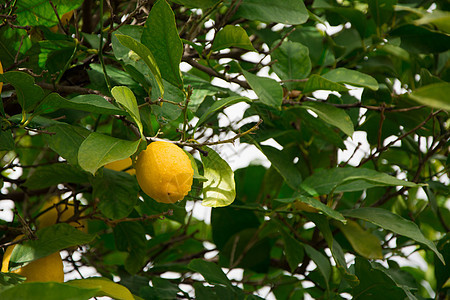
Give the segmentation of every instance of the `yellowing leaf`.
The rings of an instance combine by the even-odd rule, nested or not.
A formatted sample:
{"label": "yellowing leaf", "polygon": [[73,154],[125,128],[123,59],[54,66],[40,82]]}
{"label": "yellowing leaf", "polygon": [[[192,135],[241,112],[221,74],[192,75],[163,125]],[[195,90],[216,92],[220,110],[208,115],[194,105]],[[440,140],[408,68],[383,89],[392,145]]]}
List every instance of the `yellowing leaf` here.
{"label": "yellowing leaf", "polygon": [[336,224],[340,229],[352,246],[355,251],[362,256],[371,259],[381,259],[383,258],[380,240],[374,235],[368,231],[365,230],[356,222],[348,219],[347,224],[337,223]]}
{"label": "yellowing leaf", "polygon": [[76,287],[87,288],[94,288],[99,289],[96,295],[97,297],[106,296],[111,297],[115,299],[122,300],[134,300],[132,293],[125,287],[110,280],[106,278],[102,278],[98,277],[99,278],[90,278],[74,280],[66,282],[66,283]]}

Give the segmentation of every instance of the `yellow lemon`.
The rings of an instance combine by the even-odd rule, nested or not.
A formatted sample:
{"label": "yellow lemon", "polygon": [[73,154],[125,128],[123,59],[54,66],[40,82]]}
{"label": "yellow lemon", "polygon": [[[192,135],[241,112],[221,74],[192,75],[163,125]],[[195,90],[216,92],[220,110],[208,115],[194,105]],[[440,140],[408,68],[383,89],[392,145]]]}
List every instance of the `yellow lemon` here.
{"label": "yellow lemon", "polygon": [[117,171],[122,171],[126,169],[128,170],[126,172],[130,174],[130,175],[134,175],[135,174],[135,170],[131,168],[132,169],[127,169],[130,168],[132,166],[132,162],[131,158],[128,158],[124,159],[112,162],[105,165],[105,169],[106,168]]}
{"label": "yellow lemon", "polygon": [[139,185],[146,194],[158,202],[167,203],[174,203],[184,198],[192,188],[194,171],[189,158],[183,150],[174,144],[169,142],[158,141],[149,144],[147,148],[139,154],[135,167],[136,171],[136,175]]}
{"label": "yellow lemon", "polygon": [[[26,281],[31,282],[35,281],[44,282],[49,281],[64,282],[64,278],[63,263],[59,252],[57,252],[42,258],[36,260],[31,262],[25,266],[21,268],[17,269],[11,272],[18,274],[27,278]],[[7,248],[3,257],[2,264],[1,272],[8,272],[10,258],[15,245],[12,245]],[[18,240],[24,236],[20,234],[14,241]]]}
{"label": "yellow lemon", "polygon": [[[57,205],[55,205],[61,201],[61,199],[59,196],[52,196],[44,205],[41,210],[41,212],[53,206],[55,207],[47,211],[37,218],[37,224],[38,228],[43,228],[48,227],[54,224],[58,221],[63,222],[71,218],[75,215],[75,207],[72,205],[68,205],[64,203]],[[69,222],[69,226],[70,225],[84,232],[87,232],[87,223],[86,219],[82,219],[76,222]],[[59,220],[57,219],[59,214]]]}

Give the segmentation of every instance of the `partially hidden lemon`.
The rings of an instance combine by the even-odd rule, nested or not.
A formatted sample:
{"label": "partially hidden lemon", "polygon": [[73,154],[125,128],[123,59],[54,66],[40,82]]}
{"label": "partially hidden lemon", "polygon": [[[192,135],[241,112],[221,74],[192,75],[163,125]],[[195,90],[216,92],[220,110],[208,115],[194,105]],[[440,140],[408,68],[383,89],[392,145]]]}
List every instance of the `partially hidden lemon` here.
{"label": "partially hidden lemon", "polygon": [[132,166],[132,162],[131,158],[128,158],[124,159],[112,162],[105,165],[105,168],[110,169],[116,171],[120,171],[127,170],[125,171],[131,175],[133,175],[135,174],[135,170],[133,168],[129,168]]}
{"label": "partially hidden lemon", "polygon": [[[11,272],[26,277],[26,282],[33,282],[37,281],[42,282],[52,281],[59,282],[64,282],[64,278],[63,263],[59,252],[57,252],[31,262],[25,266],[21,268],[17,269]],[[1,272],[8,272],[10,258],[15,245],[12,245],[7,248],[3,257],[2,264]],[[19,235],[14,241],[21,239],[24,235]]]}
{"label": "partially hidden lemon", "polygon": [[169,142],[158,141],[149,144],[148,147],[139,154],[135,167],[137,180],[142,190],[149,196],[158,202],[167,203],[174,203],[184,198],[192,188],[194,171],[189,158],[183,150],[174,144]]}
{"label": "partially hidden lemon", "polygon": [[[59,222],[64,222],[72,218],[75,214],[75,208],[70,201],[68,204],[64,203],[57,204],[62,200],[59,196],[52,196],[46,201],[41,210],[42,211],[46,210],[53,206],[53,208],[45,212],[36,219],[38,228],[43,228],[48,227]],[[69,226],[70,225],[84,232],[87,232],[87,223],[86,219],[82,219],[75,222],[69,222]],[[59,219],[57,218],[59,214]]]}

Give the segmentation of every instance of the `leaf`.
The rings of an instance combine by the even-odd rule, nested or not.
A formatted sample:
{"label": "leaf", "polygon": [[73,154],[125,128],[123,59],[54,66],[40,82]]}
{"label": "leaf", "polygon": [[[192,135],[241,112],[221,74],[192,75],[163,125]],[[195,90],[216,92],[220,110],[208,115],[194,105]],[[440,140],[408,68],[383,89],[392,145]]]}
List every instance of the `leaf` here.
{"label": "leaf", "polygon": [[286,198],[274,199],[280,202],[287,203],[292,203],[297,200],[307,204],[318,210],[322,212],[326,215],[334,219],[343,223],[347,222],[340,212],[337,211],[326,205],[320,201],[312,197],[308,197],[303,195],[299,195],[299,196],[291,198]]}
{"label": "leaf", "polygon": [[24,186],[32,190],[43,189],[55,185],[62,183],[85,183],[89,181],[89,174],[74,167],[70,165],[61,163],[44,166],[39,166],[31,175],[24,184]]}
{"label": "leaf", "polygon": [[[49,27],[54,25],[58,23],[58,20],[54,11],[52,7],[48,1],[24,0],[20,0],[16,6],[15,13],[17,16],[17,22],[22,26],[44,26]],[[60,18],[64,14],[75,9],[79,8],[83,2],[83,0],[73,0],[69,1],[59,0],[53,0],[53,5],[54,4]]]}
{"label": "leaf", "polygon": [[309,101],[302,104],[299,108],[306,108],[311,110],[317,114],[319,118],[323,120],[329,124],[335,126],[341,130],[346,134],[351,137],[352,137],[354,130],[352,121],[347,113],[343,110],[335,107],[329,104]]}
{"label": "leaf", "polygon": [[101,277],[93,277],[91,278],[77,279],[75,280],[67,281],[66,284],[76,287],[90,289],[94,289],[98,290],[95,296],[98,297],[107,296],[115,299],[128,300],[133,300],[135,299],[130,291],[125,287],[112,281],[109,279]]}
{"label": "leaf", "polygon": [[55,93],[52,93],[48,95],[36,109],[36,111],[40,111],[42,113],[48,113],[60,108],[71,109],[76,110],[85,111],[97,114],[116,115],[126,115],[125,111],[108,102],[107,100],[102,97],[98,95],[80,95],[75,97],[71,99],[66,99]]}
{"label": "leaf", "polygon": [[200,117],[196,125],[195,124],[194,132],[195,132],[197,128],[210,118],[213,114],[226,106],[228,106],[244,101],[248,102],[252,101],[249,98],[240,96],[234,96],[222,99],[221,99],[214,102]]}
{"label": "leaf", "polygon": [[29,240],[15,246],[11,255],[11,262],[20,263],[18,264],[29,262],[44,257],[69,247],[86,244],[92,241],[96,236],[92,234],[87,234],[66,223],[58,223],[48,227],[41,229],[36,232],[37,240]]}
{"label": "leaf", "polygon": [[387,23],[390,19],[394,12],[394,5],[397,4],[397,0],[370,0],[368,1],[369,5],[369,10],[372,17],[378,26],[380,26],[385,23]]}
{"label": "leaf", "polygon": [[83,300],[87,300],[95,296],[97,291],[96,289],[86,289],[72,286],[67,284],[54,282],[25,282],[27,283],[20,284],[6,290],[0,292],[0,298],[3,300],[15,300],[19,299],[36,300],[40,300],[44,299],[49,300],[72,299]]}
{"label": "leaf", "polygon": [[171,300],[177,298],[177,294],[180,290],[177,285],[171,282],[170,280],[157,277],[152,277],[152,287],[148,286],[140,289],[139,291],[141,296],[145,299]]}
{"label": "leaf", "polygon": [[[311,61],[309,55],[309,49],[305,46],[300,43],[296,42],[287,41],[282,43],[279,47],[274,50],[272,56],[272,60],[277,62],[273,65],[273,69],[278,76],[283,80],[296,79],[304,79],[310,74],[311,70]],[[292,89],[299,84],[298,83],[292,82],[285,82],[285,85],[290,89]]]}
{"label": "leaf", "polygon": [[0,75],[0,81],[8,82],[15,88],[17,95],[17,101],[26,112],[30,112],[36,105],[44,96],[44,92],[41,87],[34,84],[34,78],[26,73],[17,71],[10,71]]}
{"label": "leaf", "polygon": [[406,295],[402,289],[396,285],[394,281],[382,271],[373,268],[368,261],[360,257],[356,257],[355,268],[355,273],[360,280],[360,284],[353,288],[353,299],[375,300],[380,299],[380,295],[387,300],[405,299]]}
{"label": "leaf", "polygon": [[120,219],[128,216],[134,208],[138,198],[139,187],[135,178],[131,175],[125,172],[119,172],[107,169],[103,169],[103,177],[96,177],[92,185],[93,187],[93,196],[100,200],[98,207],[102,213],[102,214],[111,219]]}
{"label": "leaf", "polygon": [[87,138],[90,133],[90,131],[82,127],[74,126],[65,123],[61,123],[47,128],[48,131],[55,134],[49,135],[45,135],[45,138],[50,148],[68,161],[72,165],[78,165],[78,150],[83,141]]}
{"label": "leaf", "polygon": [[200,259],[194,259],[189,263],[188,268],[192,270],[201,274],[205,279],[207,281],[211,284],[221,284],[231,288],[232,284],[220,267],[216,264],[212,262],[207,261]]}
{"label": "leaf", "polygon": [[447,51],[450,47],[450,35],[431,30],[421,26],[415,26],[411,24],[406,24],[395,29],[391,32],[391,36],[396,37],[400,37],[401,41],[400,46],[406,50],[413,53],[417,54],[422,53],[439,53]]}
{"label": "leaf", "polygon": [[137,101],[132,91],[128,87],[124,86],[115,86],[111,91],[111,93],[117,102],[121,104],[130,115],[138,127],[140,133],[142,138],[144,139],[143,128],[141,120],[138,106]]}
{"label": "leaf", "polygon": [[446,82],[438,83],[423,86],[413,91],[408,97],[421,104],[429,106],[437,109],[441,109],[445,110],[450,111],[450,97],[449,99],[450,91],[450,83]]}
{"label": "leaf", "polygon": [[250,20],[256,20],[268,23],[274,22],[293,25],[302,24],[308,20],[309,15],[303,1],[289,0],[278,1],[266,0],[243,0],[237,12],[238,16],[246,18]]}
{"label": "leaf", "polygon": [[381,244],[381,241],[374,235],[366,230],[363,229],[359,224],[352,220],[348,220],[346,225],[338,223],[336,224],[345,236],[352,246],[355,251],[362,256],[368,259],[383,259]]}
{"label": "leaf", "polygon": [[413,21],[414,25],[420,26],[421,25],[430,24],[430,23],[434,25],[446,33],[450,33],[450,14],[448,11],[444,11],[435,9],[431,13],[427,13],[423,15],[420,19]]}
{"label": "leaf", "polygon": [[[303,245],[289,234],[284,231],[286,230],[280,230],[284,241],[284,250],[291,272],[294,272],[297,268],[302,262],[304,257],[304,252]],[[282,226],[282,224],[279,225]]]}
{"label": "leaf", "polygon": [[336,68],[321,76],[324,78],[331,81],[341,83],[346,83],[355,86],[368,88],[375,91],[378,90],[378,83],[375,78],[369,75],[357,71],[344,68]]}
{"label": "leaf", "polygon": [[134,142],[120,139],[93,132],[84,140],[79,149],[78,154],[78,161],[80,166],[85,170],[93,174],[101,167],[111,162],[124,159],[129,157],[137,151],[140,140]]}
{"label": "leaf", "polygon": [[234,174],[227,162],[220,157],[214,150],[208,147],[204,147],[209,154],[206,156],[202,156],[202,160],[204,168],[204,177],[208,180],[203,185],[203,196],[202,205],[210,207],[221,207],[230,205],[234,200],[236,195],[236,191],[234,178]]}
{"label": "leaf", "polygon": [[206,9],[204,8],[209,8],[215,5],[220,1],[218,0],[171,0],[171,2],[173,2],[192,8],[201,8]]}
{"label": "leaf", "polygon": [[345,211],[343,216],[362,219],[370,222],[385,229],[396,233],[400,235],[405,236],[425,245],[431,249],[443,263],[445,263],[443,257],[436,247],[434,243],[426,238],[415,223],[405,219],[387,210],[379,208],[366,207]]}
{"label": "leaf", "polygon": [[307,244],[303,244],[304,248],[307,254],[319,268],[319,271],[324,278],[327,287],[327,291],[329,288],[329,283],[332,270],[330,262],[328,258],[322,253]]}
{"label": "leaf", "polygon": [[347,168],[336,168],[316,171],[312,176],[306,178],[301,185],[314,190],[319,194],[316,195],[325,195],[332,192],[336,193],[352,191],[359,191],[378,186],[399,186],[414,187],[421,186],[415,183],[402,180],[392,176],[369,169],[361,168],[345,167]]}
{"label": "leaf", "polygon": [[163,95],[164,93],[164,86],[162,80],[160,69],[154,56],[150,50],[144,45],[137,41],[131,37],[124,35],[115,34],[116,38],[118,39],[121,44],[134,51],[146,64],[148,66],[156,81],[160,91],[160,94]]}
{"label": "leaf", "polygon": [[300,172],[291,160],[284,155],[282,151],[278,150],[274,147],[261,145],[260,148],[263,153],[268,159],[279,173],[284,179],[287,184],[294,190],[298,190],[302,181],[302,177]]}
{"label": "leaf", "polygon": [[143,45],[145,45],[151,52],[153,54],[161,72],[162,78],[180,89],[183,89],[183,82],[181,77],[179,68],[181,61],[183,50],[183,45],[177,30],[174,14],[169,4],[164,0],[158,0],[153,6],[147,18],[141,40]]}
{"label": "leaf", "polygon": [[[13,137],[12,132],[12,130],[4,130],[0,129],[0,151],[7,151],[14,150],[15,146]],[[0,125],[1,127],[1,122]]]}
{"label": "leaf", "polygon": [[241,48],[246,50],[255,51],[255,50],[248,36],[246,31],[240,26],[227,25],[218,32],[215,36],[211,51],[216,51],[227,48],[234,47]]}
{"label": "leaf", "polygon": [[258,96],[259,100],[263,103],[267,105],[275,108],[280,109],[282,103],[283,93],[282,89],[279,83],[272,79],[271,78],[261,77],[258,76],[243,70],[243,73],[250,86]]}
{"label": "leaf", "polygon": [[317,90],[329,90],[333,91],[342,92],[349,91],[347,90],[349,89],[342,85],[326,79],[316,74],[314,74],[310,76],[303,89],[303,93],[310,93]]}

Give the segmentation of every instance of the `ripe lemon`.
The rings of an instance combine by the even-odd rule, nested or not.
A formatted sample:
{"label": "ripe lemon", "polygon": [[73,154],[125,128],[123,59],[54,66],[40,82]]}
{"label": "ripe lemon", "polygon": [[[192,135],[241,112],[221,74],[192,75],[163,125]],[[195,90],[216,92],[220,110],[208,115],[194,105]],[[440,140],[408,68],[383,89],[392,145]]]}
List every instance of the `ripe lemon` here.
{"label": "ripe lemon", "polygon": [[149,144],[147,148],[139,154],[135,167],[136,171],[136,175],[139,185],[146,194],[158,202],[167,203],[174,203],[184,198],[191,189],[193,181],[194,170],[193,170],[190,159],[184,151],[176,145],[169,142],[158,141]]}
{"label": "ripe lemon", "polygon": [[[31,262],[25,266],[21,268],[17,269],[11,272],[18,274],[27,278],[26,281],[31,282],[35,281],[44,282],[49,281],[64,282],[63,263],[59,252],[57,252],[42,258],[36,260]],[[15,245],[12,245],[7,248],[3,257],[2,264],[1,272],[8,272],[10,258]],[[19,235],[14,241],[21,239],[24,235]]]}
{"label": "ripe lemon", "polygon": [[131,175],[133,175],[135,174],[135,170],[131,168],[131,169],[127,169],[129,168],[132,166],[132,162],[131,158],[127,158],[125,159],[124,159],[112,162],[105,165],[105,169],[106,168],[117,171],[122,171],[126,169],[128,170],[125,171]]}
{"label": "ripe lemon", "polygon": [[[75,215],[75,207],[72,205],[66,205],[65,203],[61,203],[53,208],[47,211],[37,218],[37,224],[38,228],[43,228],[48,227],[54,224],[58,221],[63,222],[71,218]],[[82,219],[76,222],[71,222],[68,224],[84,232],[87,232],[87,223],[86,219]],[[61,201],[61,198],[58,196],[52,196],[44,205],[41,210],[41,212],[55,205]],[[58,213],[59,215],[59,221],[58,218]]]}

